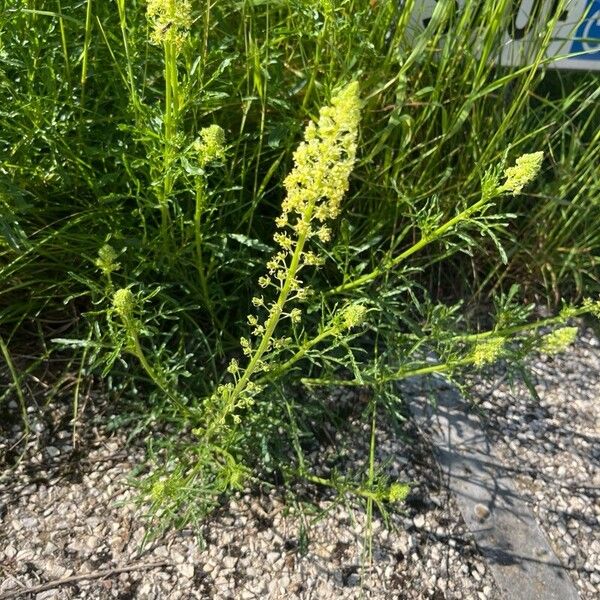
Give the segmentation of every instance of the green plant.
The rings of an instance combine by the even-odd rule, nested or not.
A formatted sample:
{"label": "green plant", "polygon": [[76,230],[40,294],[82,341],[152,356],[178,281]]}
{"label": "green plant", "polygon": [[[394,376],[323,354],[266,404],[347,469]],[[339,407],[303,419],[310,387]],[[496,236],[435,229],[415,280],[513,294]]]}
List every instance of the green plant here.
{"label": "green plant", "polygon": [[[325,478],[311,472],[304,458],[291,405],[277,406],[270,390],[289,388],[298,362],[310,358],[315,367],[340,372],[334,358],[338,349],[346,352],[355,378],[302,378],[304,385],[356,385],[377,387],[419,374],[442,373],[452,377],[461,368],[480,368],[502,357],[516,362],[536,348],[546,352],[560,352],[573,341],[576,327],[560,327],[540,338],[536,331],[549,326],[561,326],[569,319],[591,311],[599,313],[600,303],[589,301],[580,307],[565,306],[558,317],[532,322],[526,321],[530,311],[514,303],[516,289],[499,302],[495,328],[476,334],[456,334],[443,305],[431,305],[425,316],[430,323],[430,333],[413,329],[401,343],[396,335],[390,337],[390,317],[396,328],[406,327],[406,316],[390,308],[384,319],[378,309],[369,307],[368,287],[385,276],[393,281],[383,288],[388,296],[396,279],[409,279],[412,270],[403,263],[433,242],[450,242],[458,233],[462,242],[470,242],[473,231],[487,232],[493,201],[507,193],[517,195],[538,176],[543,158],[542,152],[520,156],[515,165],[505,169],[501,183],[501,170],[495,167],[483,173],[480,199],[444,222],[442,213],[429,211],[419,240],[391,261],[329,290],[308,292],[306,284],[298,275],[307,267],[324,264],[324,255],[305,248],[309,242],[325,244],[331,237],[331,220],[338,216],[355,158],[359,111],[358,86],[353,82],[333,97],[331,106],[323,109],[316,126],[311,122],[305,132],[305,140],[294,154],[295,166],[284,182],[288,192],[276,224],[290,233],[278,231],[273,237],[280,250],[265,263],[269,273],[260,277],[257,284],[268,293],[273,287],[276,300],[265,300],[263,294],[253,296],[252,304],[266,313],[266,317],[248,316],[253,338],[241,337],[240,345],[247,364],[241,367],[238,358],[231,359],[225,373],[215,383],[215,392],[201,400],[185,392],[175,404],[192,435],[176,450],[171,449],[164,469],[153,472],[146,489],[153,501],[154,515],[161,523],[194,521],[216,504],[219,494],[239,488],[261,463],[247,464],[256,442],[255,438],[287,414],[297,460],[295,470],[276,462],[276,468],[319,485],[329,485],[342,494],[353,493],[366,499],[369,516],[375,503],[384,511],[383,502],[401,500],[409,489],[398,481],[387,485],[375,478],[375,402],[371,409],[372,420],[368,480],[360,485],[339,477]],[[133,319],[133,294],[125,288],[116,291],[112,302],[121,319],[133,352],[151,378],[170,398],[174,396],[149,364],[139,342],[138,326]],[[370,325],[385,353],[375,362],[360,348],[350,348],[354,328],[363,328]],[[312,334],[301,309],[290,305],[299,302],[307,303],[306,315],[319,310],[321,324],[316,335]],[[355,297],[341,308],[327,305],[328,297],[352,293]],[[423,352],[434,350],[441,358],[432,366],[423,356]]]}
{"label": "green plant", "polygon": [[[156,468],[142,485],[161,524],[197,521],[219,501],[220,495],[257,478],[303,479],[364,498],[370,511],[404,495],[404,483],[389,481],[372,459],[363,479],[313,472],[304,455],[312,433],[306,422],[327,415],[321,402],[309,392],[325,385],[372,386],[378,393],[363,415],[372,424],[377,410],[393,410],[393,382],[409,375],[435,372],[458,378],[463,369],[481,368],[494,359],[517,361],[537,347],[553,348],[568,339],[570,329],[542,342],[543,327],[556,327],[598,305],[579,301],[597,292],[598,231],[587,225],[598,220],[597,147],[598,102],[596,76],[552,74],[543,68],[552,23],[563,7],[559,2],[547,28],[532,41],[530,64],[516,69],[499,68],[496,61],[510,20],[511,1],[468,3],[458,12],[453,1],[441,1],[425,31],[414,34],[410,17],[413,1],[401,12],[396,1],[286,2],[236,1],[196,4],[171,0],[96,2],[59,1],[49,9],[30,1],[4,0],[0,17],[0,149],[0,251],[2,355],[10,366],[19,344],[38,344],[40,360],[60,348],[68,353],[77,373],[73,414],[77,417],[79,384],[90,372],[108,377],[128,400],[115,423],[132,422],[132,434],[165,429],[174,433],[153,436],[148,456]],[[322,113],[325,127],[309,125],[307,143],[294,153],[304,126],[335,98],[346,98],[352,123],[357,119],[353,85],[339,95],[341,82],[361,82],[361,125],[358,133],[330,107]],[[542,174],[525,189],[505,164],[524,153],[537,169],[543,154]],[[471,313],[474,301],[496,299],[496,320],[481,332]],[[532,321],[531,299],[562,308],[556,319]],[[318,159],[326,160],[325,173],[317,171]],[[12,368],[13,390],[20,380]]]}

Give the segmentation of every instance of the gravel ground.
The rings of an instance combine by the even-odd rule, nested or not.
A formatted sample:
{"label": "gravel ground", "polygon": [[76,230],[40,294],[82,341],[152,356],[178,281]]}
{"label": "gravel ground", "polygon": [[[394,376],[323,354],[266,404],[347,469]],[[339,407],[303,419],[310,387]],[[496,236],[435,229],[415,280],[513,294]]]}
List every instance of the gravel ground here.
{"label": "gravel ground", "polygon": [[[365,514],[363,506],[349,498],[339,502],[325,490],[306,490],[299,496],[306,501],[290,502],[268,489],[246,490],[213,515],[202,530],[203,548],[190,531],[171,533],[141,549],[144,532],[142,514],[128,502],[134,495],[125,478],[143,455],[143,445],[126,445],[126,432],[110,433],[100,427],[111,407],[95,401],[85,408],[80,444],[74,452],[68,427],[70,406],[53,403],[52,409],[37,408],[30,413],[34,429],[21,460],[17,462],[16,443],[21,433],[16,402],[7,404],[9,413],[0,447],[5,462],[0,479],[0,597],[37,598],[210,599],[428,599],[499,599],[498,592],[485,562],[479,554],[452,498],[441,488],[438,472],[429,449],[409,423],[400,436],[386,425],[379,432],[378,459],[388,461],[387,472],[396,479],[415,482],[407,502],[390,513],[388,525],[377,514],[373,521],[373,561],[365,560]],[[519,385],[508,386],[500,376],[476,385],[473,398],[482,408],[490,430],[561,559],[569,568],[584,600],[599,597],[600,538],[598,534],[600,349],[592,336],[583,336],[572,353],[560,358],[535,360],[537,402]],[[317,453],[324,472],[342,455],[345,469],[364,474],[369,432],[350,416],[350,428]],[[80,579],[27,595],[26,588],[79,575]]]}
{"label": "gravel ground", "polygon": [[547,534],[557,556],[568,569],[582,599],[600,599],[600,342],[588,331],[581,335],[573,352],[551,357],[543,355],[530,363],[537,400],[522,382],[508,383],[507,377],[497,376],[490,381],[478,382],[473,391],[474,399],[481,408],[487,427],[487,433],[507,467],[513,470],[515,479],[523,496],[532,507],[539,522]]}

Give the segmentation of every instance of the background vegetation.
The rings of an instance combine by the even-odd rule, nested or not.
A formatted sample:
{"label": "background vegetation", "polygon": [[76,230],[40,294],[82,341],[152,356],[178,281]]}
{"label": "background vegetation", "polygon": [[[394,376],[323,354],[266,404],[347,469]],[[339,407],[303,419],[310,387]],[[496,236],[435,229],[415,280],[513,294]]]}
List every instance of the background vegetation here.
{"label": "background vegetation", "polygon": [[[302,439],[311,437],[309,423],[324,410],[318,398],[292,400],[284,391],[304,378],[323,383],[343,379],[371,382],[393,410],[392,374],[425,368],[417,359],[422,349],[436,350],[448,372],[474,363],[471,349],[482,305],[495,315],[492,328],[510,340],[531,314],[531,302],[553,309],[597,294],[600,230],[592,225],[600,218],[598,78],[592,73],[559,73],[542,68],[551,25],[537,36],[528,67],[508,69],[496,64],[511,19],[511,1],[471,3],[458,12],[454,2],[440,2],[424,34],[416,34],[409,18],[414,2],[227,0],[178,4],[177,13],[147,13],[146,1],[3,0],[0,21],[0,315],[3,355],[13,374],[6,395],[20,392],[24,378],[43,361],[60,357],[79,382],[90,372],[102,375],[107,393],[119,390],[129,401],[112,425],[134,418],[139,430],[169,424],[179,436],[162,436],[156,456],[163,466],[147,482],[158,509],[183,522],[204,513],[220,494],[255,472],[310,476],[302,461]],[[357,161],[330,241],[317,247],[325,263],[305,276],[315,293],[303,310],[302,324],[292,330],[290,352],[273,358],[274,372],[300,351],[303,359],[266,387],[266,401],[243,412],[243,427],[229,427],[213,445],[223,450],[220,472],[190,474],[190,465],[209,463],[215,457],[191,433],[203,424],[185,412],[207,406],[233,357],[243,361],[238,338],[247,335],[258,280],[275,248],[272,238],[285,193],[283,184],[306,125],[343,85],[358,80],[362,102]],[[400,266],[399,258],[423,238],[480,200],[487,173],[499,173],[520,154],[543,151],[542,175],[520,195],[491,198],[486,208],[429,242]],[[326,346],[304,346],[356,302],[370,315],[362,328],[338,332]],[[113,295],[118,288],[132,290],[137,343],[114,309]],[[203,131],[213,124],[224,129],[224,149],[203,160]],[[366,484],[352,485],[370,501],[385,499],[392,489],[388,481],[376,485],[372,463]],[[297,463],[286,473],[273,457],[297,455]],[[354,289],[338,287],[393,264]],[[536,345],[529,342],[511,350],[514,361]],[[72,395],[74,425],[78,424],[78,382]],[[279,440],[281,429],[294,432],[289,446]],[[207,506],[196,503],[193,515],[187,501],[201,495]],[[557,322],[576,314],[569,304]],[[51,399],[65,383],[58,374]],[[30,399],[19,393],[23,414]],[[361,366],[365,347],[372,357]],[[338,490],[351,484],[337,480]]]}

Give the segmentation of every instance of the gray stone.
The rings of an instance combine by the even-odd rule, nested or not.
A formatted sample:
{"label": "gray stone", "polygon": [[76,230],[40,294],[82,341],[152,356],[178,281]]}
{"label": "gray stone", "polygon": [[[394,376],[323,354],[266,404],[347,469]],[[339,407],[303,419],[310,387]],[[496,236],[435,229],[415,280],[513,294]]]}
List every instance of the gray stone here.
{"label": "gray stone", "polygon": [[47,446],[45,450],[48,455],[52,458],[56,457],[60,454],[60,450],[57,448],[53,446]]}
{"label": "gray stone", "polygon": [[414,517],[413,521],[415,526],[420,529],[424,527],[425,523],[425,517],[423,514],[419,514]]}
{"label": "gray stone", "polygon": [[177,566],[177,570],[180,574],[186,578],[191,579],[194,577],[194,566],[190,564],[180,564],[178,565]]}
{"label": "gray stone", "polygon": [[[416,396],[409,405],[419,426],[430,432],[435,452],[449,486],[456,498],[465,522],[471,530],[480,549],[489,562],[495,578],[506,600],[536,599],[543,600],[576,600],[578,596],[568,574],[554,554],[533,515],[518,493],[512,477],[493,453],[493,448],[483,431],[480,420],[470,412],[468,405],[455,390],[442,383],[434,384],[436,403],[435,409],[429,402],[427,394],[418,394],[415,382]],[[482,578],[477,570],[471,573],[476,580]],[[488,510],[476,512],[477,506],[482,506]],[[540,550],[544,552],[545,560],[539,560]],[[485,522],[481,522],[481,515],[485,515]]]}

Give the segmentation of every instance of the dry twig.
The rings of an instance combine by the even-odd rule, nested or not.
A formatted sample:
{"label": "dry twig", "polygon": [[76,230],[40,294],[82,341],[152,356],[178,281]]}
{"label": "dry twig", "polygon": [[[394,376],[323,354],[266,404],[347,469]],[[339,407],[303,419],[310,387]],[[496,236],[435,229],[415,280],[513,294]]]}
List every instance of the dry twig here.
{"label": "dry twig", "polygon": [[153,569],[172,565],[167,562],[163,561],[161,562],[147,563],[127,565],[110,569],[105,569],[85,574],[69,576],[61,579],[57,579],[31,587],[13,591],[10,591],[0,595],[0,600],[7,600],[31,594],[35,594],[55,588],[77,582],[94,579],[98,579],[130,571]]}

